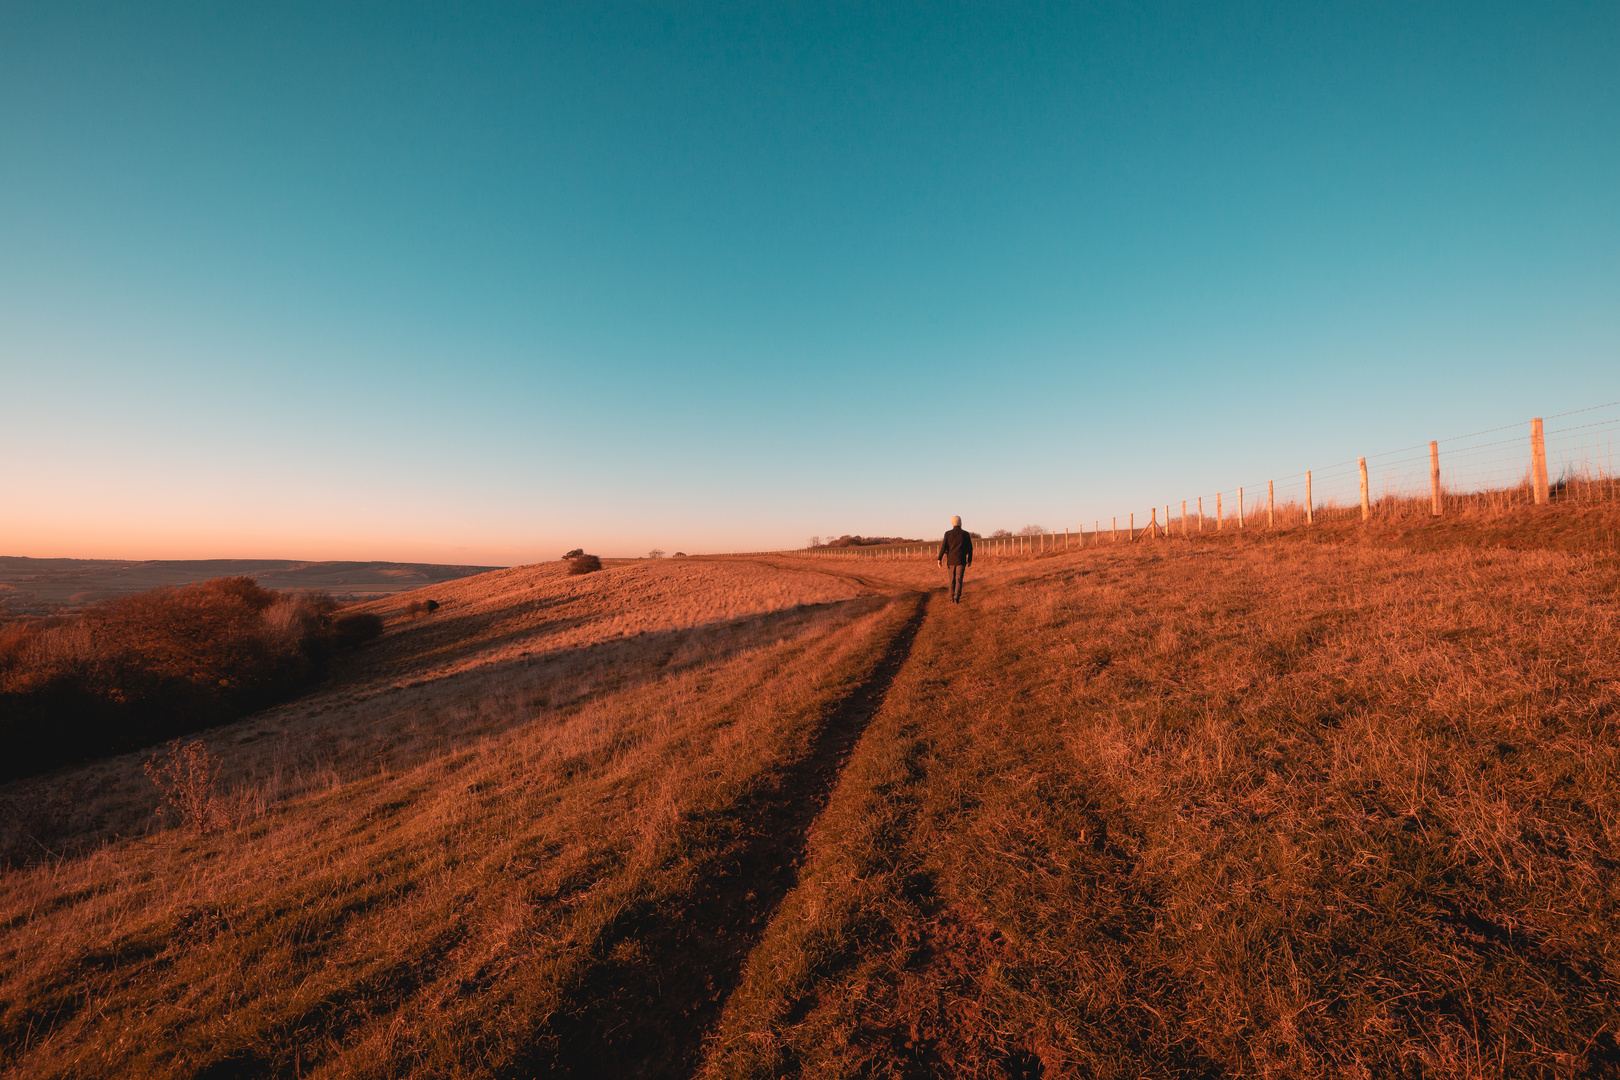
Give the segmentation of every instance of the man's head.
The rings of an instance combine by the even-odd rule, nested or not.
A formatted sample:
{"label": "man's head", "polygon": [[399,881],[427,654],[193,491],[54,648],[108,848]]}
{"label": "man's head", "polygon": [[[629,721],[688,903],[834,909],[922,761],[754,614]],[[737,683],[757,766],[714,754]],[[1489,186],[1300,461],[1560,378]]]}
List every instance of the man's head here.
{"label": "man's head", "polygon": [[953,516],[951,520],[952,527],[961,527],[961,520],[960,516]]}

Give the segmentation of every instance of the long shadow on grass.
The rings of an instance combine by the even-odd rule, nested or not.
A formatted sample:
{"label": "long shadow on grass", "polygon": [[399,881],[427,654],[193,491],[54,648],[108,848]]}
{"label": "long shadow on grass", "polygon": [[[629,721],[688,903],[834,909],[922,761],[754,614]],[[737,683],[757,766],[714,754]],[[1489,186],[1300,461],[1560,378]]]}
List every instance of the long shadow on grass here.
{"label": "long shadow on grass", "polygon": [[726,851],[692,892],[675,902],[636,904],[624,911],[595,943],[594,960],[569,992],[575,1006],[555,1014],[503,1076],[514,1078],[541,1074],[662,1078],[690,1076],[700,1063],[703,1041],[740,977],[743,964],[786,895],[795,887],[811,826],[823,810],[848,759],[910,653],[927,608],[928,594],[919,594],[910,617],[890,639],[871,674],[832,710],[807,753],[782,771],[773,782],[725,811],[724,820],[690,822],[704,843],[714,842]]}

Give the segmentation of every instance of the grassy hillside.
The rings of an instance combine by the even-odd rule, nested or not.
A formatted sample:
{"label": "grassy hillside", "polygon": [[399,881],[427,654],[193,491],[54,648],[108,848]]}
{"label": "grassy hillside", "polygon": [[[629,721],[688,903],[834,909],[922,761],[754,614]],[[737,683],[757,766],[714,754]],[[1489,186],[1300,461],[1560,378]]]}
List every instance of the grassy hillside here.
{"label": "grassy hillside", "polygon": [[1612,510],[1602,506],[1534,511],[1486,522],[1165,540],[981,564],[960,607],[938,601],[943,578],[930,563],[785,559],[645,561],[569,578],[559,564],[503,570],[434,588],[440,611],[412,616],[406,595],[372,604],[390,630],[316,695],[211,733],[200,748],[161,761],[155,785],[137,755],[6,787],[8,868],[0,883],[0,1063],[17,1076],[1138,1076],[1620,1075],[1617,848],[1620,583]]}

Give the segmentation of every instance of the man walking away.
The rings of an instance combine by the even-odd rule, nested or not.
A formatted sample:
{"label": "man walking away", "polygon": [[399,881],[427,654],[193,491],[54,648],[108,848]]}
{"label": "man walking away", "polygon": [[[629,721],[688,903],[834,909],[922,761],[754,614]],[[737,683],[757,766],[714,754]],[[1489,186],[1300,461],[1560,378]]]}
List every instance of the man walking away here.
{"label": "man walking away", "polygon": [[951,576],[952,602],[959,603],[966,569],[972,563],[973,549],[970,535],[961,528],[961,517],[953,516],[951,529],[945,533],[939,553],[938,560],[948,568]]}

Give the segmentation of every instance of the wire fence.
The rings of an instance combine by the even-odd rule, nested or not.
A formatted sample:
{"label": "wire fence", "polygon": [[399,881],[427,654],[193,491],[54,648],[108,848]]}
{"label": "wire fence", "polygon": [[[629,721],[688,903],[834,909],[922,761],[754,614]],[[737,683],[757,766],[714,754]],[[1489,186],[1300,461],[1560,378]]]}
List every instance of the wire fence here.
{"label": "wire fence", "polygon": [[[1292,526],[1347,519],[1445,515],[1477,509],[1502,510],[1514,505],[1615,498],[1616,438],[1620,433],[1620,401],[1567,413],[1389,451],[1189,499],[1185,513],[1179,500],[1169,504],[1157,524],[1168,524],[1172,533],[1198,530],[1201,499],[1204,527]],[[1541,495],[1537,496],[1537,430],[1541,430]]]}
{"label": "wire fence", "polygon": [[[1218,491],[1196,494],[1059,532],[974,538],[975,558],[1017,557],[1165,535],[1176,536],[1231,529],[1290,528],[1338,521],[1438,517],[1478,511],[1501,511],[1517,505],[1608,501],[1620,498],[1616,452],[1620,428],[1620,403],[1616,402],[1398,449]],[[801,555],[837,559],[907,559],[936,557],[940,544],[936,542],[751,552],[744,555]]]}

